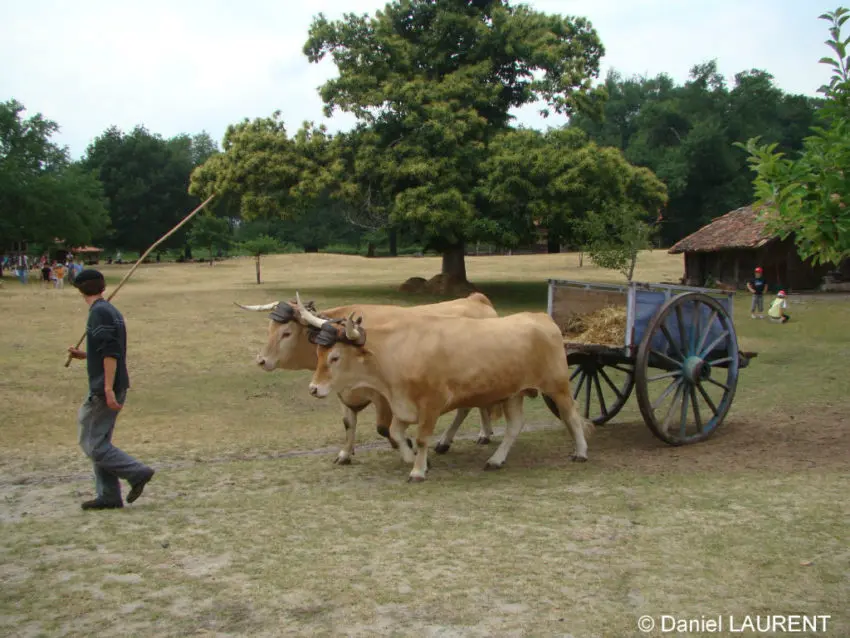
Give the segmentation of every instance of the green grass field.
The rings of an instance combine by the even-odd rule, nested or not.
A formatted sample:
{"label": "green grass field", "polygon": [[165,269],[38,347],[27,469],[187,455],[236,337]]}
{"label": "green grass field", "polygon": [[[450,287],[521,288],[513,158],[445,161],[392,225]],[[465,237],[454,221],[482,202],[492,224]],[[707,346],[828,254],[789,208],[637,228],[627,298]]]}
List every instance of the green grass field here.
{"label": "green grass field", "polygon": [[[787,326],[749,320],[747,296],[737,297],[735,317],[740,347],[760,354],[742,373],[733,409],[716,435],[704,443],[674,449],[655,439],[640,418],[635,397],[612,423],[599,427],[589,442],[589,463],[571,463],[572,440],[539,399],[526,401],[526,425],[501,472],[482,471],[505,426],[501,420],[489,447],[473,443],[480,421],[473,410],[448,455],[429,455],[432,469],[425,484],[406,484],[409,469],[375,432],[373,409],[361,413],[357,451],[351,467],[331,463],[344,437],[337,401],[309,397],[310,372],[261,372],[253,362],[266,333],[266,314],[243,312],[234,305],[288,299],[297,291],[323,308],[353,302],[424,304],[437,298],[395,292],[406,277],[434,275],[440,267],[436,258],[369,259],[334,255],[283,255],[263,258],[264,285],[255,285],[253,259],[243,257],[214,265],[151,264],[140,268],[114,300],[128,321],[131,392],[116,429],[115,443],[159,470],[140,500],[118,512],[82,512],[78,504],[93,494],[91,468],[77,444],[76,411],[87,390],[83,361],[64,368],[65,352],[84,332],[87,309],[75,289],[48,290],[7,277],[0,291],[0,636],[273,636],[284,635],[575,636],[634,637],[642,614],[698,618],[702,615],[829,614],[828,636],[850,636],[850,505],[850,436],[846,416],[850,407],[850,301],[847,297],[791,296]],[[502,313],[546,309],[546,278],[617,281],[617,276],[566,255],[468,258],[468,274]],[[657,251],[640,256],[636,280],[675,281],[681,274],[681,258]],[[131,266],[102,267],[113,286]],[[452,418],[447,414],[436,428],[441,433]]]}

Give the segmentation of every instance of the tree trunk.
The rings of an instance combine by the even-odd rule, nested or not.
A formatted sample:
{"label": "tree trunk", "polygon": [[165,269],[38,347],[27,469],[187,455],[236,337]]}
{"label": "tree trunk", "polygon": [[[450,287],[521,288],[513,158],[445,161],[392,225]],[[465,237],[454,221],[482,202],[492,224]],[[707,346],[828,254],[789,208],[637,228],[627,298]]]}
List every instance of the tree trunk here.
{"label": "tree trunk", "polygon": [[552,235],[551,230],[547,238],[547,251],[549,254],[560,253],[560,237],[556,235]]}
{"label": "tree trunk", "polygon": [[261,267],[260,263],[261,255],[257,253],[256,258],[256,276],[257,284],[261,284]]}
{"label": "tree trunk", "polygon": [[214,263],[214,256],[212,244],[209,248],[210,262],[210,267],[212,267]]}
{"label": "tree trunk", "polygon": [[629,282],[631,282],[633,277],[634,272],[638,255],[638,251],[635,251],[632,256],[629,269],[627,280]]}
{"label": "tree trunk", "polygon": [[442,274],[445,279],[457,282],[467,282],[467,277],[465,263],[465,244],[461,242],[445,249],[442,256]]}
{"label": "tree trunk", "polygon": [[389,252],[390,256],[395,257],[397,256],[397,229],[390,229],[388,233],[389,241]]}
{"label": "tree trunk", "polygon": [[583,255],[584,253],[580,251],[579,254],[579,267],[580,269],[583,265]]}
{"label": "tree trunk", "polygon": [[366,257],[371,258],[375,257],[375,250],[376,248],[374,243],[370,241],[369,243],[368,241],[367,252],[367,253]]}

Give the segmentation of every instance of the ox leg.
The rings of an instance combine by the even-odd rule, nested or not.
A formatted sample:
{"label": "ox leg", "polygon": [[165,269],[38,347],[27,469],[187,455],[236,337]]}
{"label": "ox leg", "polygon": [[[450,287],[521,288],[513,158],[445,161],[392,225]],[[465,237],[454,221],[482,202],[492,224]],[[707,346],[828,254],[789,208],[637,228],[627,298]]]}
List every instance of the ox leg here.
{"label": "ox leg", "polygon": [[389,402],[381,395],[380,399],[376,399],[374,403],[376,411],[376,430],[379,435],[389,440],[390,439],[389,430],[393,416]]}
{"label": "ox leg", "polygon": [[403,461],[409,464],[414,463],[415,459],[411,446],[407,443],[406,431],[410,423],[404,423],[393,417],[389,432],[390,441],[394,448],[400,452]]}
{"label": "ox leg", "polygon": [[343,423],[345,430],[345,443],[334,460],[335,464],[346,465],[351,463],[354,452],[356,428],[358,418],[357,413],[353,408],[343,403]]}
{"label": "ox leg", "polygon": [[523,405],[524,395],[518,394],[503,402],[502,406],[507,423],[507,428],[503,440],[495,452],[485,464],[485,470],[498,469],[502,467],[511,448],[524,425]]}
{"label": "ox leg", "polygon": [[593,424],[580,416],[575,403],[569,391],[551,394],[547,392],[556,404],[558,408],[561,419],[570,432],[575,443],[575,452],[570,456],[571,460],[580,462],[587,461],[587,449],[586,435],[590,435],[594,428]]}
{"label": "ox leg", "polygon": [[481,428],[476,443],[479,445],[485,445],[489,444],[493,436],[492,423],[492,419],[498,419],[501,415],[501,407],[497,404],[489,407],[479,409],[481,420]]}
{"label": "ox leg", "polygon": [[421,415],[417,431],[415,460],[407,482],[421,482],[425,480],[428,467],[428,462],[427,458],[428,450],[428,442],[429,438],[433,433],[439,414],[429,414],[425,415]]}
{"label": "ox leg", "polygon": [[460,426],[471,410],[467,408],[461,408],[457,410],[454,420],[442,436],[435,447],[435,453],[442,454],[447,453]]}

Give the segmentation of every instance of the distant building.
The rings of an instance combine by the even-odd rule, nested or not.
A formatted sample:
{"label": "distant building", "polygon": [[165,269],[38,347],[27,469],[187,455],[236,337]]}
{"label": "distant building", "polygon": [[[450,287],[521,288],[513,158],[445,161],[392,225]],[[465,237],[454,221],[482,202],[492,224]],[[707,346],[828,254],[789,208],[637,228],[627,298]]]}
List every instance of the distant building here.
{"label": "distant building", "polygon": [[[772,291],[782,288],[789,290],[811,290],[819,287],[827,273],[835,268],[831,266],[813,266],[810,260],[802,260],[797,253],[793,234],[784,240],[766,230],[766,223],[757,218],[763,207],[746,206],[725,214],[676,243],[668,252],[672,254],[684,254],[684,281],[687,285],[704,286],[709,279],[742,289],[751,277],[756,266],[761,266]],[[850,261],[845,261],[840,269],[846,278],[850,278]]]}

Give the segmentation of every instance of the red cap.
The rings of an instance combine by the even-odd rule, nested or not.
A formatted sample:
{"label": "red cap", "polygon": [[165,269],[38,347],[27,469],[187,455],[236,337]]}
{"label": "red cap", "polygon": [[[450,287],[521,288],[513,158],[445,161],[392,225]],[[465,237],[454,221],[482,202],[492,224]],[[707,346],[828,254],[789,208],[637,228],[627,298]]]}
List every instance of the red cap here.
{"label": "red cap", "polygon": [[785,297],[786,295],[785,291],[784,290],[780,290],[777,294],[781,297]]}
{"label": "red cap", "polygon": [[761,267],[756,267],[754,271],[760,273],[763,272],[763,271]]}

